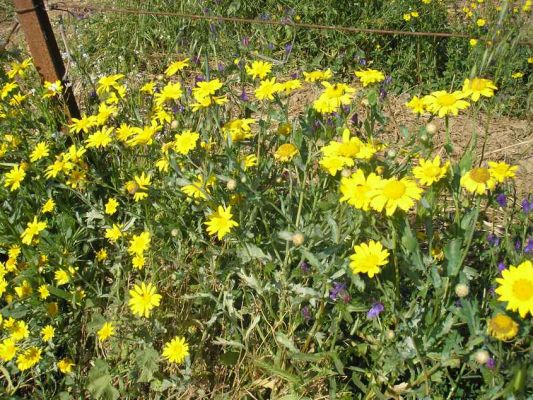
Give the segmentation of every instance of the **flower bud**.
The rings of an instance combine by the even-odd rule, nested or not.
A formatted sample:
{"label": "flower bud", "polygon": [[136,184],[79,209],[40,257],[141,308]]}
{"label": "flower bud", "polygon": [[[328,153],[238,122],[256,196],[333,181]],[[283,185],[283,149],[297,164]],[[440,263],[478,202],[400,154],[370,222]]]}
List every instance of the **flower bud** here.
{"label": "flower bud", "polygon": [[478,350],[474,355],[474,357],[475,361],[481,365],[482,365],[486,364],[490,357],[490,354],[485,350]]}
{"label": "flower bud", "polygon": [[246,176],[242,176],[241,179],[241,183],[244,183],[242,184],[246,183],[247,179],[246,180]]}
{"label": "flower bud", "polygon": [[291,238],[292,241],[295,246],[299,246],[303,244],[305,239],[304,235],[301,233],[294,233]]}
{"label": "flower bud", "polygon": [[230,191],[231,191],[235,190],[237,186],[237,182],[233,179],[231,179],[227,181],[226,188]]}
{"label": "flower bud", "polygon": [[165,77],[161,74],[160,73],[157,77],[157,80],[162,81],[164,78]]}
{"label": "flower bud", "polygon": [[392,330],[390,329],[386,331],[385,336],[387,340],[393,340],[395,336],[395,332]]}
{"label": "flower bud", "polygon": [[389,151],[388,149],[387,155],[389,158],[393,158],[396,157],[397,153],[395,150],[391,149]]}
{"label": "flower bud", "polygon": [[178,121],[177,120],[173,120],[170,125],[172,129],[177,129],[178,125]]}
{"label": "flower bud", "polygon": [[460,298],[462,298],[466,297],[469,293],[469,286],[463,283],[460,283],[455,286],[455,291],[456,295]]}
{"label": "flower bud", "polygon": [[180,231],[176,228],[174,228],[173,230],[172,228],[171,235],[171,236],[175,237],[178,236],[179,232]]}
{"label": "flower bud", "polygon": [[352,172],[351,169],[347,168],[344,168],[341,172],[341,176],[346,178],[351,176]]}
{"label": "flower bud", "polygon": [[432,123],[428,123],[426,126],[426,131],[431,134],[434,134],[437,130],[437,129],[436,125]]}

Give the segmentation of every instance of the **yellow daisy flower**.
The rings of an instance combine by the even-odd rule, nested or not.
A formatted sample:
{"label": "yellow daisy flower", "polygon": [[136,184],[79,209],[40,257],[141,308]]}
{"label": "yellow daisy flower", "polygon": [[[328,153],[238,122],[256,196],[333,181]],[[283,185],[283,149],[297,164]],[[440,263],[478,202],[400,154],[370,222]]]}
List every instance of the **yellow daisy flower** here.
{"label": "yellow daisy flower", "polygon": [[518,311],[521,317],[525,318],[527,314],[533,315],[533,264],[529,259],[516,266],[512,266],[502,271],[502,277],[495,279],[499,286],[494,290],[499,296],[497,300],[507,302],[507,310]]}
{"label": "yellow daisy flower", "polygon": [[288,162],[292,160],[295,155],[298,154],[298,150],[296,146],[290,143],[287,143],[283,144],[278,148],[274,154],[274,158],[277,160],[284,162]]}
{"label": "yellow daisy flower", "polygon": [[470,105],[467,101],[463,100],[467,95],[461,91],[457,91],[450,93],[446,91],[437,91],[423,97],[423,100],[428,110],[440,118],[442,118],[448,115],[452,115],[457,116],[459,111],[460,110],[468,108]]}
{"label": "yellow daisy flower", "polygon": [[413,168],[413,174],[419,181],[423,185],[429,186],[438,181],[442,179],[446,174],[449,169],[450,164],[448,160],[442,167],[440,156],[436,156],[433,160],[426,160],[421,158],[419,161],[419,166]]}
{"label": "yellow daisy flower", "polygon": [[361,209],[366,211],[370,209],[370,203],[371,199],[369,195],[370,190],[377,185],[381,178],[373,173],[369,174],[368,177],[364,177],[364,172],[360,169],[359,169],[349,177],[342,177],[340,184],[340,191],[343,196],[340,199],[341,202],[346,202],[357,209]]}
{"label": "yellow daisy flower", "polygon": [[487,189],[491,190],[495,187],[496,181],[491,175],[489,169],[481,167],[476,167],[478,168],[474,168],[461,177],[460,184],[463,187],[468,191],[472,193],[480,194],[481,195],[485,193]]}
{"label": "yellow daisy flower", "polygon": [[246,68],[246,73],[254,79],[256,78],[263,79],[270,73],[272,68],[272,64],[267,62],[261,61],[255,61],[250,65],[246,65],[245,70]]}
{"label": "yellow daisy flower", "polygon": [[107,339],[115,334],[115,329],[112,322],[105,322],[102,327],[98,330],[97,335],[100,342],[107,340]]}
{"label": "yellow daisy flower", "polygon": [[489,167],[489,171],[491,178],[495,179],[497,182],[502,183],[509,178],[514,178],[518,169],[518,166],[511,166],[504,162],[495,162],[489,161],[488,163]]}
{"label": "yellow daisy flower", "polygon": [[41,349],[35,347],[31,347],[23,352],[17,359],[17,366],[20,371],[26,370],[32,367],[40,361],[41,357]]}
{"label": "yellow daisy flower", "polygon": [[376,185],[369,193],[371,200],[370,204],[371,208],[379,212],[381,212],[385,208],[387,217],[393,215],[398,208],[405,211],[409,210],[415,204],[415,200],[421,199],[422,189],[418,187],[416,183],[406,178],[399,179],[395,178],[388,179],[379,180]]}
{"label": "yellow daisy flower", "polygon": [[361,71],[356,71],[355,74],[361,81],[364,87],[368,86],[369,84],[376,83],[383,81],[385,79],[385,75],[380,71],[372,69],[369,69]]}
{"label": "yellow daisy flower", "polygon": [[150,283],[143,282],[139,285],[135,284],[134,288],[129,291],[130,299],[128,303],[133,314],[142,317],[149,317],[151,310],[155,307],[159,306],[162,296],[159,294],[157,294],[157,288]]}
{"label": "yellow daisy flower", "polygon": [[371,240],[367,243],[362,243],[359,245],[354,246],[354,254],[350,256],[350,268],[354,274],[361,273],[365,273],[371,278],[376,274],[380,273],[381,269],[380,267],[388,263],[389,252],[383,248],[382,243]]}
{"label": "yellow daisy flower", "polygon": [[233,227],[236,227],[240,225],[232,219],[233,215],[231,212],[231,206],[224,208],[223,206],[219,206],[217,211],[210,215],[208,221],[204,223],[207,227],[207,232],[212,236],[216,235],[220,241],[224,236],[228,234]]}
{"label": "yellow daisy flower", "polygon": [[488,333],[492,336],[500,340],[509,340],[513,338],[517,335],[518,331],[518,324],[508,316],[504,314],[498,314],[491,318],[488,323]]}
{"label": "yellow daisy flower", "polygon": [[497,88],[491,80],[476,77],[471,80],[466,78],[463,85],[463,93],[467,96],[471,97],[472,101],[477,102],[481,96],[488,97],[494,97],[494,90],[497,90]]}
{"label": "yellow daisy flower", "polygon": [[58,370],[59,369],[63,374],[67,374],[72,372],[72,368],[75,364],[74,363],[71,359],[65,358],[61,360],[57,363]]}
{"label": "yellow daisy flower", "polygon": [[189,346],[184,337],[175,336],[171,341],[166,343],[164,346],[162,354],[165,359],[172,363],[176,363],[181,364],[189,354]]}

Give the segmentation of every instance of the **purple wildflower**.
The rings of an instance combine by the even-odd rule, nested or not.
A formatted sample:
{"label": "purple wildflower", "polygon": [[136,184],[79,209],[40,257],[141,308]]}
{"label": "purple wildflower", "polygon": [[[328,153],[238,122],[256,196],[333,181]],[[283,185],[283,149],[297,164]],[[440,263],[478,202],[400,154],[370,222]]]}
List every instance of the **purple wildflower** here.
{"label": "purple wildflower", "polygon": [[496,365],[495,359],[491,357],[490,356],[486,363],[486,367],[490,369],[494,369]]}
{"label": "purple wildflower", "polygon": [[527,215],[529,213],[532,211],[533,211],[533,201],[531,201],[530,203],[529,198],[525,198],[522,202],[521,204],[523,213]]}
{"label": "purple wildflower", "polygon": [[515,250],[517,250],[517,251],[521,249],[522,245],[521,241],[519,240],[521,239],[516,239],[515,246]]}
{"label": "purple wildflower", "polygon": [[203,75],[197,75],[195,78],[195,83],[201,82],[206,80],[205,79]]}
{"label": "purple wildflower", "polygon": [[504,193],[500,193],[496,198],[496,202],[503,208],[507,206],[507,199],[505,194]]}
{"label": "purple wildflower", "polygon": [[301,310],[302,316],[306,323],[307,322],[311,319],[311,312],[309,306],[305,305]]}
{"label": "purple wildflower", "polygon": [[533,252],[533,238],[529,237],[528,240],[524,249],[524,253],[526,253],[528,254]]}
{"label": "purple wildflower", "polygon": [[337,282],[333,282],[333,286],[330,291],[330,296],[329,294],[330,299],[334,301],[339,297],[341,296],[341,292],[345,291],[346,289],[346,285],[345,283]]}
{"label": "purple wildflower", "polygon": [[300,264],[300,268],[302,272],[302,273],[306,274],[309,273],[310,269],[308,263],[305,261],[304,261]]}
{"label": "purple wildflower", "polygon": [[363,66],[366,66],[367,62],[365,58],[361,58],[360,60],[359,58],[359,64]]}
{"label": "purple wildflower", "polygon": [[269,43],[268,42],[267,47],[269,50],[273,50],[274,49],[274,45],[273,43]]}
{"label": "purple wildflower", "polygon": [[290,44],[286,44],[285,47],[285,52],[286,54],[290,54],[292,50],[293,47],[292,44],[288,43]]}
{"label": "purple wildflower", "polygon": [[370,318],[374,318],[378,317],[380,313],[384,311],[384,307],[383,303],[379,302],[375,302],[377,303],[374,303],[367,313],[367,317]]}
{"label": "purple wildflower", "polygon": [[500,272],[501,272],[507,268],[505,264],[502,262],[500,262],[497,267]]}
{"label": "purple wildflower", "polygon": [[223,72],[225,68],[223,63],[219,62],[217,66],[219,72]]}
{"label": "purple wildflower", "polygon": [[387,94],[387,92],[383,86],[381,86],[380,89],[379,96],[380,94],[380,99],[382,100],[386,98]]}
{"label": "purple wildflower", "polygon": [[392,82],[392,78],[389,74],[388,77],[387,75],[383,83],[386,85],[388,85]]}
{"label": "purple wildflower", "polygon": [[242,44],[245,48],[246,47],[249,45],[249,38],[247,37],[243,37],[242,40]]}
{"label": "purple wildflower", "polygon": [[249,97],[247,95],[245,90],[243,89],[241,93],[240,98],[243,102],[245,102],[249,100]]}
{"label": "purple wildflower", "polygon": [[500,238],[495,235],[496,234],[490,233],[487,237],[487,241],[490,245],[494,247],[498,246],[500,242]]}

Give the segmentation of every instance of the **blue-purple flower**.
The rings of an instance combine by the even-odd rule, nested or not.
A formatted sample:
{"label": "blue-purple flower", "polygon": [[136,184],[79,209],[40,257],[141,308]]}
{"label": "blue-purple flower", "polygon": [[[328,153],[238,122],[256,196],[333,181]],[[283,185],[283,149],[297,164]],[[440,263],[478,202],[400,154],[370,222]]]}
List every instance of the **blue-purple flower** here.
{"label": "blue-purple flower", "polygon": [[341,299],[346,303],[350,301],[351,300],[351,296],[349,294],[346,289],[346,284],[341,282],[333,282],[333,286],[330,290],[330,292],[329,296],[331,300],[335,301],[340,298]]}
{"label": "blue-purple flower", "polygon": [[495,368],[496,364],[495,359],[491,357],[490,356],[486,363],[486,367],[490,369],[491,369]]}
{"label": "blue-purple flower", "polygon": [[370,318],[374,318],[378,317],[380,313],[384,311],[384,307],[383,303],[379,302],[375,302],[377,303],[374,303],[367,313],[367,317]]}
{"label": "blue-purple flower", "polygon": [[522,202],[521,204],[523,213],[527,215],[528,214],[532,211],[533,211],[533,201],[529,201],[529,198],[525,198]]}
{"label": "blue-purple flower", "polygon": [[311,319],[311,312],[309,306],[305,305],[301,310],[302,316],[306,323],[307,322]]}
{"label": "blue-purple flower", "polygon": [[300,268],[302,272],[302,273],[306,274],[309,273],[310,269],[308,263],[305,261],[304,261],[300,264]]}
{"label": "blue-purple flower", "polygon": [[524,249],[524,253],[530,254],[528,253],[533,253],[533,238],[529,237],[528,240]]}
{"label": "blue-purple flower", "polygon": [[507,268],[505,264],[502,262],[500,262],[497,267],[499,268],[497,269],[501,272]]}
{"label": "blue-purple flower", "polygon": [[500,193],[496,198],[496,202],[503,208],[507,206],[507,199],[505,194],[504,193]]}
{"label": "blue-purple flower", "polygon": [[490,245],[495,247],[499,245],[500,241],[500,238],[494,234],[492,233],[490,233],[487,237],[487,241]]}

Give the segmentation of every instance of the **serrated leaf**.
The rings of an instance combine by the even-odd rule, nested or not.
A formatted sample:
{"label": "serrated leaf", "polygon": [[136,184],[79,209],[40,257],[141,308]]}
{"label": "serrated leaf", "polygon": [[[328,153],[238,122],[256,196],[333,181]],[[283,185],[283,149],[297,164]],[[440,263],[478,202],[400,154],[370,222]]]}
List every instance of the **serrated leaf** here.
{"label": "serrated leaf", "polygon": [[154,373],[158,370],[159,365],[159,353],[151,346],[144,349],[135,352],[135,362],[141,373],[138,379],[138,382],[150,382],[153,378]]}
{"label": "serrated leaf", "polygon": [[95,399],[111,400],[115,400],[119,398],[119,391],[112,386],[112,378],[108,370],[108,364],[103,360],[100,359],[96,360],[94,365],[89,372],[88,377],[87,389]]}

